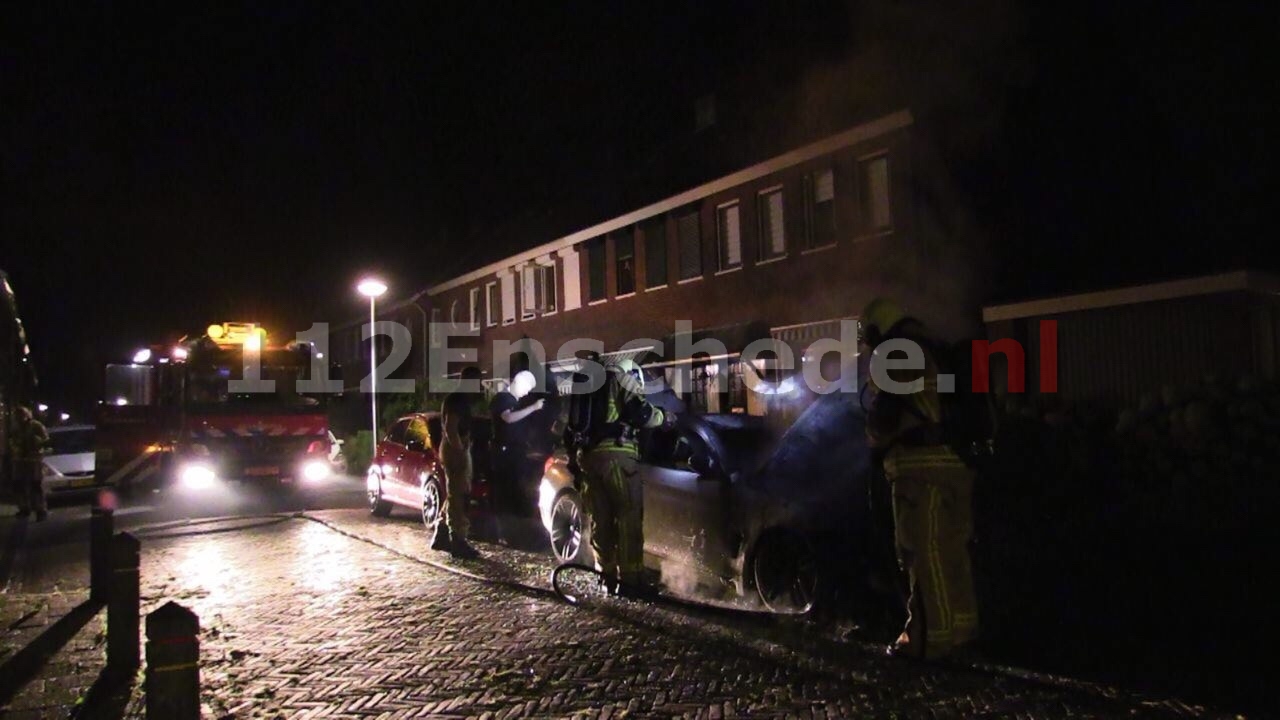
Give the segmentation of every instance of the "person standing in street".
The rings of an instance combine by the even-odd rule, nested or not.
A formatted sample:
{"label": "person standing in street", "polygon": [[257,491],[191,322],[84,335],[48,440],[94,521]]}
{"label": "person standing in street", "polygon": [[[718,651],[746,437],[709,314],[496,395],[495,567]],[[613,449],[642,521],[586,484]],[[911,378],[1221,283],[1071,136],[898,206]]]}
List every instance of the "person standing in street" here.
{"label": "person standing in street", "polygon": [[[475,558],[480,554],[469,542],[470,521],[468,515],[468,505],[473,475],[472,448],[472,402],[476,394],[465,386],[447,395],[443,401],[441,415],[443,434],[441,461],[445,475],[445,523],[438,529],[432,549],[448,551],[456,557]],[[480,370],[471,365],[462,371],[461,378],[465,384],[480,380]]]}
{"label": "person standing in street", "polygon": [[[872,352],[868,384],[871,397],[867,409],[866,432],[870,446],[882,464],[891,497],[898,562],[906,577],[906,627],[888,652],[927,660],[947,657],[978,638],[978,611],[969,547],[973,532],[973,472],[945,441],[938,384],[938,362],[924,326],[891,300],[877,298],[861,313],[862,343]],[[924,355],[924,369],[897,368],[880,373],[876,371],[889,351],[883,344],[893,340],[911,341]],[[895,392],[888,382],[914,385],[911,392]],[[887,382],[877,384],[877,375]]]}
{"label": "person standing in street", "polygon": [[48,432],[42,423],[35,419],[31,409],[25,406],[18,406],[16,410],[18,421],[16,431],[11,439],[11,449],[15,462],[15,477],[17,485],[18,518],[27,518],[34,510],[37,521],[44,521],[47,517],[47,503],[43,485],[42,459],[42,451],[49,440]]}
{"label": "person standing in street", "polygon": [[494,439],[491,450],[494,498],[498,511],[510,519],[504,523],[503,535],[509,543],[517,540],[519,521],[533,509],[519,507],[524,495],[520,487],[536,423],[534,417],[546,404],[542,398],[527,403],[523,401],[535,387],[538,380],[527,370],[516,373],[507,389],[496,394],[490,405]]}
{"label": "person standing in street", "polygon": [[598,565],[610,592],[621,596],[644,597],[650,592],[644,580],[643,549],[643,487],[638,472],[638,430],[673,425],[675,416],[646,401],[642,372],[633,360],[625,358],[608,366],[599,409],[592,411],[592,424],[580,462],[584,477],[582,492],[591,519],[591,541]]}

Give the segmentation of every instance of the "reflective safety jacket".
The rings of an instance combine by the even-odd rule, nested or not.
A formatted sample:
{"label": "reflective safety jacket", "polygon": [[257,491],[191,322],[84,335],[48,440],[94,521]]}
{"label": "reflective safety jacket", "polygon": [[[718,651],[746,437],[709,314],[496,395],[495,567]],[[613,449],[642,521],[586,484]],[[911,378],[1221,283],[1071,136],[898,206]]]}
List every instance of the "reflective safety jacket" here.
{"label": "reflective safety jacket", "polygon": [[[898,383],[909,383],[923,379],[923,386],[917,391],[904,394],[897,394],[878,387],[873,376],[869,376],[867,384],[871,397],[867,409],[866,432],[871,446],[883,450],[897,444],[926,446],[943,444],[941,403],[938,391],[938,363],[919,323],[909,320],[900,328],[896,328],[884,340],[903,339],[915,342],[925,356],[925,366],[922,370],[894,369],[887,371],[889,378]],[[883,362],[883,349],[871,362]]]}
{"label": "reflective safety jacket", "polygon": [[49,437],[45,427],[38,421],[33,419],[19,425],[16,431],[10,439],[12,452],[16,459],[30,462],[41,460],[41,449],[48,443]]}
{"label": "reflective safety jacket", "polygon": [[636,430],[660,427],[666,420],[663,410],[649,403],[645,398],[642,386],[632,375],[611,370],[608,374],[605,387],[606,399],[604,421],[593,434],[590,450],[620,450],[637,453]]}

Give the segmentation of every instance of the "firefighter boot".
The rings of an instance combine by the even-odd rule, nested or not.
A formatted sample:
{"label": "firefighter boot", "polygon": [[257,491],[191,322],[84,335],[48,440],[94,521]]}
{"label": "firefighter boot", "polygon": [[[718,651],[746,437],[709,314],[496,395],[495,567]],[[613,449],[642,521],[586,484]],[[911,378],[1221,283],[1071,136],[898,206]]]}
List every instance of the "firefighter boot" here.
{"label": "firefighter boot", "polygon": [[446,523],[439,523],[436,532],[434,540],[431,546],[432,550],[444,551],[448,552],[453,550],[453,545],[449,529]]}

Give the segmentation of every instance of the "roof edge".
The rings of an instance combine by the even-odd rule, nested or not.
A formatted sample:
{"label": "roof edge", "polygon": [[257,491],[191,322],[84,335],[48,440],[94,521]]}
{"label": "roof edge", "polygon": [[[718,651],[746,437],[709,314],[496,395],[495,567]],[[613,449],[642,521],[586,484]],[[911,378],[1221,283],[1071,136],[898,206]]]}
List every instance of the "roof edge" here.
{"label": "roof edge", "polygon": [[787,152],[626,214],[600,223],[495,262],[429,288],[427,294],[436,295],[484,278],[506,268],[533,260],[540,256],[549,254],[674,209],[789,167],[888,133],[911,126],[915,120],[909,110],[902,109],[815,142]]}
{"label": "roof edge", "polygon": [[983,307],[983,322],[991,322],[1096,309],[1237,291],[1244,291],[1269,294],[1280,294],[1280,277],[1264,272],[1243,270],[1199,277],[1076,294]]}

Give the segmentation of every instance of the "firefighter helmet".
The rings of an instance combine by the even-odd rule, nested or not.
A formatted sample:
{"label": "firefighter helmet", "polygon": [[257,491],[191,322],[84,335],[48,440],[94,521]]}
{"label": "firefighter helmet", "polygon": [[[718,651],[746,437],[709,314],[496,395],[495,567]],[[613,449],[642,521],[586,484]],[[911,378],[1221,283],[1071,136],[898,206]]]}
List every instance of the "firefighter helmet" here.
{"label": "firefighter helmet", "polygon": [[883,297],[873,299],[864,309],[859,318],[861,325],[861,340],[874,349],[892,329],[908,317],[905,311],[894,301]]}

